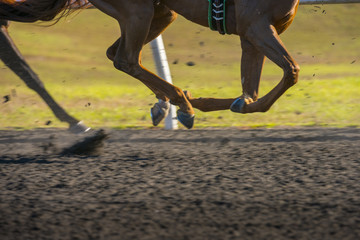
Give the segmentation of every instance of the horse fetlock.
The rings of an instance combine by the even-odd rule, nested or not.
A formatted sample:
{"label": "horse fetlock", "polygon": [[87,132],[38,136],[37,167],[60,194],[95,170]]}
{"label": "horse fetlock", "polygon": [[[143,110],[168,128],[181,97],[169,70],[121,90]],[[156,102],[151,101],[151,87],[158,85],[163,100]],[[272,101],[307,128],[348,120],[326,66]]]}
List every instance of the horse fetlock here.
{"label": "horse fetlock", "polygon": [[185,96],[188,100],[191,100],[192,98],[192,94],[189,92],[191,91],[185,90],[183,92]]}
{"label": "horse fetlock", "polygon": [[254,100],[252,98],[248,97],[244,99],[244,100],[246,104],[250,104],[254,102]]}
{"label": "horse fetlock", "polygon": [[179,106],[180,105],[187,101],[186,97],[183,91],[179,88],[174,86],[174,94],[171,96],[170,101],[171,104]]}
{"label": "horse fetlock", "polygon": [[163,93],[157,92],[154,91],[156,98],[160,100],[165,102],[169,102],[169,98],[164,95]]}
{"label": "horse fetlock", "polygon": [[178,106],[180,111],[184,113],[186,113],[190,115],[194,115],[195,111],[194,111],[192,106],[190,102],[185,98],[178,98],[174,99],[170,99],[170,103],[173,105],[174,105]]}

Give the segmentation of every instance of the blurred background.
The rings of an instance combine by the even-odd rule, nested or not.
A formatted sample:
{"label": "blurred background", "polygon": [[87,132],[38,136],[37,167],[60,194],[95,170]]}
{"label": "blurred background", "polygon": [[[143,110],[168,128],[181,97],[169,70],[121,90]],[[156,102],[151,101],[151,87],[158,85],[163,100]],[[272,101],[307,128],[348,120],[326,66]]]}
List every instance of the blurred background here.
{"label": "blurred background", "polygon": [[[68,112],[92,127],[128,128],[133,127],[147,128],[152,126],[149,110],[156,101],[154,94],[137,80],[115,69],[105,55],[106,49],[121,35],[116,21],[97,10],[83,10],[72,15],[53,26],[48,23],[25,24],[21,23],[11,23],[9,30],[11,36],[26,59],[45,84],[46,88],[53,96]],[[300,65],[301,69],[299,82],[282,96],[267,113],[259,113],[243,115],[225,111],[204,113],[196,111],[195,128],[208,127],[245,127],[319,126],[340,127],[360,127],[360,20],[358,16],[360,4],[347,4],[345,5],[329,5],[299,6],[297,15],[292,25],[281,37],[288,50]],[[189,91],[196,97],[235,97],[241,95],[240,66],[241,51],[239,36],[224,36],[192,23],[180,17],[164,32],[163,37],[174,85]],[[1,62],[0,67],[0,129],[12,128],[67,127],[67,125],[58,121],[41,99]],[[282,72],[277,66],[267,60],[264,67],[260,89],[260,96],[264,95],[281,80]],[[143,66],[155,72],[150,46],[145,46],[142,55]],[[10,101],[6,102],[3,96],[10,96]]]}

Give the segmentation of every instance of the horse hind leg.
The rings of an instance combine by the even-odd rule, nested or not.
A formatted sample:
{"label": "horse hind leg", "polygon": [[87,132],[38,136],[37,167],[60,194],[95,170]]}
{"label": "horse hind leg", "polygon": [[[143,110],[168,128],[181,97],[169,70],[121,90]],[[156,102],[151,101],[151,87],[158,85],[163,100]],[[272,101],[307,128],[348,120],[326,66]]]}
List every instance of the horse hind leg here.
{"label": "horse hind leg", "polygon": [[261,75],[262,70],[265,58],[264,54],[256,49],[252,44],[245,39],[241,38],[242,53],[241,64],[241,80],[243,92],[243,97],[246,102],[249,98],[249,103],[258,99],[259,95],[259,87]]}
{"label": "horse hind leg", "polygon": [[226,110],[230,109],[233,104],[233,107],[239,104],[234,105],[233,102],[240,102],[239,106],[242,107],[244,103],[249,104],[257,100],[259,95],[259,87],[261,72],[263,66],[264,60],[264,54],[259,51],[250,43],[245,39],[241,38],[242,53],[241,62],[241,81],[243,90],[242,95],[238,98],[227,98],[223,99],[217,98],[192,98],[190,94],[186,94],[189,100],[193,107],[205,112],[212,111],[222,110]]}
{"label": "horse hind leg", "polygon": [[231,104],[230,109],[235,112],[241,112],[245,109],[242,107],[246,104],[250,104],[257,100],[259,96],[259,87],[261,76],[261,74],[265,58],[264,54],[260,51],[252,44],[248,40],[241,36],[242,57],[241,58],[241,80],[243,93],[241,97],[237,99]]}
{"label": "horse hind leg", "polygon": [[263,97],[254,102],[244,102],[241,98],[235,101],[231,106],[231,110],[235,112],[247,113],[258,112],[266,112],[283,93],[297,82],[300,68],[293,58],[289,54],[281,40],[274,26],[264,21],[260,21],[250,26],[245,36],[248,41],[273,62],[283,69],[284,74],[282,80],[268,93]]}
{"label": "horse hind leg", "polygon": [[12,40],[7,31],[6,26],[1,21],[0,32],[0,44],[1,48],[0,55],[0,59],[15,73],[23,80],[28,87],[38,93],[40,97],[44,100],[53,112],[56,117],[61,121],[69,123],[69,129],[71,132],[78,133],[85,132],[90,129],[82,123],[82,122],[71,116],[56,102],[46,90],[43,84],[34,71],[30,67],[24,59]]}

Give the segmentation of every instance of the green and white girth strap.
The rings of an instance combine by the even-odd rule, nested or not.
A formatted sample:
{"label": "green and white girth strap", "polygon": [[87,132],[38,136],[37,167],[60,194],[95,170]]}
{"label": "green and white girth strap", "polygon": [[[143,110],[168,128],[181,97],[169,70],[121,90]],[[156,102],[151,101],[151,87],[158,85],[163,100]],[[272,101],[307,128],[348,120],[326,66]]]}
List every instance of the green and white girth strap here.
{"label": "green and white girth strap", "polygon": [[227,34],[225,19],[226,15],[225,14],[226,10],[225,5],[226,7],[226,0],[208,0],[209,2],[208,15],[208,23],[211,30],[218,31],[221,35]]}

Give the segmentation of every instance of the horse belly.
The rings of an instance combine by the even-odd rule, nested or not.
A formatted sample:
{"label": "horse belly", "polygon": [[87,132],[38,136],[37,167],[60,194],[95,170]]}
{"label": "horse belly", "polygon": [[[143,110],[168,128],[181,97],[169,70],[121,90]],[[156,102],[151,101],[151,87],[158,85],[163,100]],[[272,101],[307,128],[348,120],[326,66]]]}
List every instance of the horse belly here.
{"label": "horse belly", "polygon": [[162,0],[161,2],[165,5],[170,9],[174,11],[188,20],[203,26],[208,27],[208,0],[181,0],[183,1],[177,0]]}

